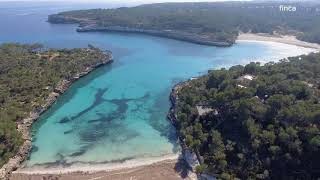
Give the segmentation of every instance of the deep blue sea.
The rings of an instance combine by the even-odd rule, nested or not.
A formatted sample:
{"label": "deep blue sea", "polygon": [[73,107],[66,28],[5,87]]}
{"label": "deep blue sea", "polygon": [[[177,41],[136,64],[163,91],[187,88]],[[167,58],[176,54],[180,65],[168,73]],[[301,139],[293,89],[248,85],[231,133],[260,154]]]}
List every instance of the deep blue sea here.
{"label": "deep blue sea", "polygon": [[10,42],[29,43],[41,43],[48,47],[57,48],[64,48],[85,47],[89,44],[112,51],[114,55],[114,63],[98,69],[75,83],[34,125],[32,129],[33,139],[33,150],[25,165],[29,167],[41,166],[52,167],[57,165],[115,163],[121,163],[143,158],[150,159],[179,154],[179,146],[176,142],[175,130],[166,118],[170,105],[169,94],[173,85],[181,81],[204,74],[208,70],[256,61],[266,62],[310,52],[310,49],[275,43],[249,42],[239,42],[232,47],[226,48],[211,47],[157,37],[136,34],[91,32],[87,33],[78,33],[74,30],[78,25],[60,25],[46,23],[47,15],[61,11],[76,9],[95,8],[107,8],[119,6],[114,4],[78,4],[56,3],[5,3],[1,2],[0,7],[0,43]]}

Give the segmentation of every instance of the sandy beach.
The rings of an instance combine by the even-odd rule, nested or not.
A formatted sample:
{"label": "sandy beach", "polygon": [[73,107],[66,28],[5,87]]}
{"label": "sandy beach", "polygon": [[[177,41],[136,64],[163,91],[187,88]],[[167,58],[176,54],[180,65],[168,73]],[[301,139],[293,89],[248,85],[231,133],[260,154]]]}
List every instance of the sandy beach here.
{"label": "sandy beach", "polygon": [[74,172],[59,174],[44,173],[38,174],[26,174],[18,172],[13,173],[10,178],[12,180],[45,180],[43,179],[52,180],[179,180],[183,179],[190,180],[195,179],[195,173],[190,173],[187,167],[185,162],[182,160],[175,159],[173,160],[166,160],[152,164],[129,168],[120,169],[116,170],[104,171],[88,172],[90,171],[82,172]]}
{"label": "sandy beach", "polygon": [[146,158],[133,160],[129,160],[125,162],[121,163],[95,164],[92,165],[88,164],[74,164],[70,166],[65,167],[61,166],[51,167],[47,167],[39,166],[41,167],[23,168],[16,170],[18,171],[13,172],[9,179],[12,180],[41,180],[45,179],[60,180],[99,180],[148,180],[152,179],[157,180],[179,180],[184,179],[189,180],[196,179],[196,174],[192,173],[188,167],[185,161],[179,157],[179,154],[174,154],[156,158]]}
{"label": "sandy beach", "polygon": [[285,36],[278,36],[266,34],[258,33],[260,34],[247,33],[243,33],[239,35],[237,41],[257,41],[274,42],[292,45],[308,48],[310,48],[320,50],[320,44],[312,43],[307,42],[299,40],[294,36],[287,35]]}
{"label": "sandy beach", "polygon": [[144,166],[152,165],[157,163],[162,162],[168,161],[177,162],[180,157],[179,156],[180,152],[176,154],[172,154],[166,155],[160,157],[140,158],[129,160],[123,161],[125,162],[109,163],[73,163],[70,165],[58,165],[50,166],[43,165],[39,166],[27,167],[22,166],[21,168],[14,172],[15,173],[26,174],[64,174],[76,172],[85,172],[92,173],[102,171],[106,171],[108,172],[117,170],[134,168]]}

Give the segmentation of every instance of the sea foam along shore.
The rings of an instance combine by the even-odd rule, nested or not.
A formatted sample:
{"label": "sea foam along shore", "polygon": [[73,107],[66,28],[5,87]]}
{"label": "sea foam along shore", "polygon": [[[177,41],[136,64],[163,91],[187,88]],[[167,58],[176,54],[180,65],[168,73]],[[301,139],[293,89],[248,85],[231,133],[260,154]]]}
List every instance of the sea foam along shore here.
{"label": "sea foam along shore", "polygon": [[20,166],[22,162],[26,159],[29,154],[32,147],[30,133],[30,129],[32,125],[39,117],[43,113],[54,104],[58,97],[64,93],[71,85],[71,84],[79,79],[84,76],[88,74],[95,69],[105,64],[111,63],[113,60],[112,54],[109,50],[105,55],[104,59],[101,59],[99,63],[91,65],[86,67],[84,71],[77,74],[69,79],[64,79],[59,82],[53,92],[49,94],[49,95],[45,101],[45,104],[31,112],[30,111],[30,116],[17,123],[17,131],[21,133],[24,141],[17,153],[14,157],[10,158],[8,162],[1,167],[0,172],[0,179],[8,179],[11,172],[17,170]]}
{"label": "sea foam along shore", "polygon": [[100,163],[96,164],[92,163],[75,163],[71,165],[66,167],[67,166],[60,165],[52,167],[41,166],[36,166],[24,168],[22,168],[12,173],[19,174],[64,174],[76,172],[90,173],[101,172],[106,172],[118,170],[125,169],[133,168],[143,166],[150,165],[161,162],[168,161],[178,161],[179,157],[179,153],[175,153],[177,154],[170,154],[159,157],[140,158],[124,161],[126,162],[112,163]]}

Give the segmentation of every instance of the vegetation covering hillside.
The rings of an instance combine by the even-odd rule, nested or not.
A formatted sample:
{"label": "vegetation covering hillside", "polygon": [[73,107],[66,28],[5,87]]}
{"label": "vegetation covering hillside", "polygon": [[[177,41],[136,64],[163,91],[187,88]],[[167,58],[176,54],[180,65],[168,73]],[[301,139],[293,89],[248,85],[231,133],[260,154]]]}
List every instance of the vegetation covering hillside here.
{"label": "vegetation covering hillside", "polygon": [[87,67],[90,67],[106,59],[106,55],[98,49],[93,48],[73,49],[69,50],[65,49],[59,50],[49,49],[45,49],[40,45],[4,44],[0,46],[0,167],[12,156],[16,153],[23,141],[20,134],[16,130],[16,123],[27,117],[31,111],[45,103],[45,100],[54,89],[60,80],[65,79],[69,79],[78,73],[85,71]]}
{"label": "vegetation covering hillside", "polygon": [[84,10],[64,12],[49,16],[49,21],[53,23],[79,23],[83,26],[110,27],[118,26],[125,27],[152,30],[161,30],[169,32],[184,32],[207,37],[212,40],[229,42],[233,43],[239,32],[268,33],[272,34],[275,30],[279,33],[290,33],[298,36],[298,38],[307,41],[320,43],[320,4],[298,3],[290,3],[290,6],[296,7],[296,11],[286,12],[280,10],[280,5],[289,5],[272,2],[268,3],[238,2],[225,2],[223,3],[170,3],[143,5],[131,8],[103,9]]}
{"label": "vegetation covering hillside", "polygon": [[177,122],[177,128],[184,142],[191,148],[200,155],[202,165],[197,167],[198,171],[213,174],[223,179],[239,178],[244,179],[316,179],[320,177],[320,75],[320,53],[305,56],[290,58],[275,64],[271,62],[261,67],[259,63],[251,63],[245,66],[233,66],[229,70],[223,69],[210,71],[209,74],[198,79],[186,82],[178,92],[178,96],[176,104]]}

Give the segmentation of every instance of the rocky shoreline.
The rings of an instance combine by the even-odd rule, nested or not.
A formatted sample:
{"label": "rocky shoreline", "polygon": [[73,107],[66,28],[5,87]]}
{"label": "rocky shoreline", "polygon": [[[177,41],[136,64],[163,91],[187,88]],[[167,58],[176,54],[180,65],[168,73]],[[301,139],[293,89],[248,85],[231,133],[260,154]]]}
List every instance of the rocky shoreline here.
{"label": "rocky shoreline", "polygon": [[56,102],[57,98],[61,95],[70,87],[72,83],[76,81],[82,77],[87,75],[95,69],[103,65],[111,63],[113,59],[111,52],[107,52],[105,58],[98,63],[87,67],[84,71],[79,73],[75,75],[69,79],[64,79],[59,82],[53,91],[49,95],[45,101],[45,104],[33,110],[28,117],[17,123],[17,131],[20,132],[24,141],[20,147],[17,153],[14,157],[10,158],[8,162],[1,167],[0,172],[0,179],[8,179],[11,172],[17,170],[20,166],[23,161],[27,158],[31,150],[32,146],[31,142],[32,140],[30,134],[30,129],[33,123],[38,120],[39,116],[52,106]]}
{"label": "rocky shoreline", "polygon": [[79,24],[79,27],[77,28],[77,32],[116,32],[135,33],[144,34],[161,37],[172,39],[189,42],[197,44],[204,45],[222,47],[228,47],[232,46],[235,42],[219,41],[213,40],[210,36],[193,33],[184,32],[172,30],[157,30],[147,29],[135,28],[119,26],[112,26],[102,27],[98,25],[95,21],[87,19],[80,19],[72,17],[63,16],[58,14],[48,16],[48,22],[55,24]]}
{"label": "rocky shoreline", "polygon": [[228,47],[232,46],[233,43],[225,42],[220,41],[222,42],[212,40],[211,41],[209,37],[203,35],[199,35],[194,33],[181,32],[170,30],[150,30],[134,28],[125,27],[117,26],[101,27],[94,25],[87,25],[89,26],[85,26],[77,28],[77,32],[115,32],[134,33],[145,34],[155,36],[184,41],[202,45],[204,45],[222,47]]}
{"label": "rocky shoreline", "polygon": [[[189,81],[185,81],[177,84],[173,87],[171,92],[170,94],[170,98],[171,106],[169,111],[167,117],[175,127],[177,126],[177,122],[176,105],[178,98],[178,94],[181,89],[189,84]],[[189,148],[187,146],[178,132],[179,141],[182,149],[182,154],[183,158],[187,163],[193,172],[195,172],[195,170],[196,166],[200,165],[197,155]]]}
{"label": "rocky shoreline", "polygon": [[[200,162],[198,155],[189,148],[187,146],[183,140],[180,134],[178,133],[179,140],[182,150],[182,157],[185,161],[191,170],[193,172],[197,174],[197,179],[200,180],[216,180],[216,177],[210,175],[205,173],[196,173],[196,166],[200,165],[201,160]],[[170,94],[170,98],[171,106],[169,111],[167,117],[176,128],[177,119],[176,108],[178,98],[179,99],[178,95],[180,90],[184,87],[189,85],[190,80],[187,81],[178,83],[173,87],[171,92]]]}

